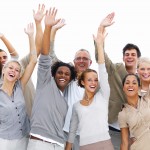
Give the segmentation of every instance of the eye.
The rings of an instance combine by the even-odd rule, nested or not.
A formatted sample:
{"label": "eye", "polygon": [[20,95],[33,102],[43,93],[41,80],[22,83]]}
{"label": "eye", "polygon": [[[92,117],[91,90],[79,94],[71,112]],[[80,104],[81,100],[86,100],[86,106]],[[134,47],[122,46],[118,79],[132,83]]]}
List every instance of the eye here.
{"label": "eye", "polygon": [[70,74],[69,73],[65,73],[66,76],[70,76]]}
{"label": "eye", "polygon": [[98,79],[95,79],[96,82],[98,82]]}
{"label": "eye", "polygon": [[84,61],[88,61],[90,59],[86,57],[83,57],[82,60]]}
{"label": "eye", "polygon": [[144,68],[140,68],[141,72],[142,71],[146,70]]}
{"label": "eye", "polygon": [[17,72],[20,72],[20,70],[18,69],[14,70]]}
{"label": "eye", "polygon": [[129,84],[128,80],[126,83],[125,81],[125,84]]}
{"label": "eye", "polygon": [[13,69],[13,67],[8,67],[9,69]]}

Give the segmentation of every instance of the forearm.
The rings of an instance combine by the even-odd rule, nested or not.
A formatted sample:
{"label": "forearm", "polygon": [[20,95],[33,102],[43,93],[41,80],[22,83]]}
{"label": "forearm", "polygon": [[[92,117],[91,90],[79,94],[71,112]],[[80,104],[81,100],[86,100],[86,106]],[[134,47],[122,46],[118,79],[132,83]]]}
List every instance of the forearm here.
{"label": "forearm", "polygon": [[98,63],[101,64],[105,62],[104,54],[103,45],[102,44],[97,46],[98,54]]}
{"label": "forearm", "polygon": [[15,49],[6,37],[3,35],[1,38],[1,39],[7,48],[11,56],[15,56],[19,57],[19,56],[16,50]]}
{"label": "forearm", "polygon": [[66,142],[65,150],[71,150],[72,148],[72,143]]}
{"label": "forearm", "polygon": [[34,36],[33,35],[29,35],[29,39],[30,53],[30,62],[36,63],[37,59],[37,55],[35,43]]}
{"label": "forearm", "polygon": [[53,42],[54,42],[57,30],[58,29],[52,28],[50,36],[51,39],[49,39]]}
{"label": "forearm", "polygon": [[35,41],[36,47],[37,55],[38,57],[42,48],[42,42],[43,36],[43,32],[41,23],[37,22],[35,23],[36,25],[36,32]]}
{"label": "forearm", "polygon": [[51,52],[49,52],[50,48],[50,38],[51,28],[53,27],[49,26],[45,26],[44,35],[43,33],[43,38],[42,49],[41,54],[46,55],[47,55]]}
{"label": "forearm", "polygon": [[120,150],[129,150],[128,145],[122,144],[120,146]]}

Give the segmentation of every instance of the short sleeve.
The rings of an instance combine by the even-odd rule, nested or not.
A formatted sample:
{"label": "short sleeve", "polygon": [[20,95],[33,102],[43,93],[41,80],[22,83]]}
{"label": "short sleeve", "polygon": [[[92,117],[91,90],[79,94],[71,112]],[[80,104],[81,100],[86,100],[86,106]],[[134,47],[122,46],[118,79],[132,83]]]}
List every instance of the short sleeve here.
{"label": "short sleeve", "polygon": [[124,128],[128,127],[127,121],[127,117],[124,109],[120,112],[119,111],[118,120],[119,126],[120,128]]}

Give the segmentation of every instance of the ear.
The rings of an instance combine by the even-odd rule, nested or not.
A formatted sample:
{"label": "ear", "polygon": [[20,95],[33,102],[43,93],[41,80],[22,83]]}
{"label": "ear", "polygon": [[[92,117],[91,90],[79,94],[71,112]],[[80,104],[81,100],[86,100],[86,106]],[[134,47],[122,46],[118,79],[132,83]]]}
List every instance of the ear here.
{"label": "ear", "polygon": [[123,62],[125,62],[124,57],[123,55]]}
{"label": "ear", "polygon": [[81,83],[84,87],[84,81],[82,79]]}
{"label": "ear", "polygon": [[125,92],[124,85],[123,87],[123,91]]}
{"label": "ear", "polygon": [[90,60],[90,66],[92,64],[92,60]]}

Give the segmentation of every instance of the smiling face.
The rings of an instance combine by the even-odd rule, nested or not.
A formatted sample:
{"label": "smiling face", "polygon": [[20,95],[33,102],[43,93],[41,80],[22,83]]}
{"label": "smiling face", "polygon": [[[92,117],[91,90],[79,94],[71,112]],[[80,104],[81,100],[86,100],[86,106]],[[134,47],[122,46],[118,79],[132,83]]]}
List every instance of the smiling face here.
{"label": "smiling face", "polygon": [[70,69],[66,66],[62,66],[57,69],[54,79],[55,77],[55,81],[58,87],[61,91],[65,91],[64,90],[69,83],[71,79],[71,73]]}
{"label": "smiling face", "polygon": [[90,67],[88,66],[90,66],[92,62],[89,54],[86,50],[81,50],[83,51],[80,50],[76,53],[74,61],[75,68],[78,74],[79,73],[80,73],[84,71],[88,68]]}
{"label": "smiling face", "polygon": [[95,93],[96,90],[98,86],[98,76],[96,72],[87,72],[85,75],[84,80],[81,81],[81,83],[84,87],[86,92],[89,93]]}
{"label": "smiling face", "polygon": [[140,64],[139,62],[138,70],[138,74],[141,81],[142,82],[146,82],[150,83],[150,62],[141,62]]}
{"label": "smiling face", "polygon": [[7,80],[11,82],[16,82],[16,79],[17,81],[20,77],[21,68],[19,64],[16,62],[10,62],[4,66],[3,71],[3,76],[4,80]]}
{"label": "smiling face", "polygon": [[138,59],[137,53],[136,49],[129,49],[131,50],[126,50],[124,56],[123,55],[123,60],[125,64],[126,67],[129,68],[136,68]]}
{"label": "smiling face", "polygon": [[128,97],[133,97],[138,95],[139,85],[138,81],[135,75],[128,75],[125,80],[123,87],[123,90],[127,96]]}

